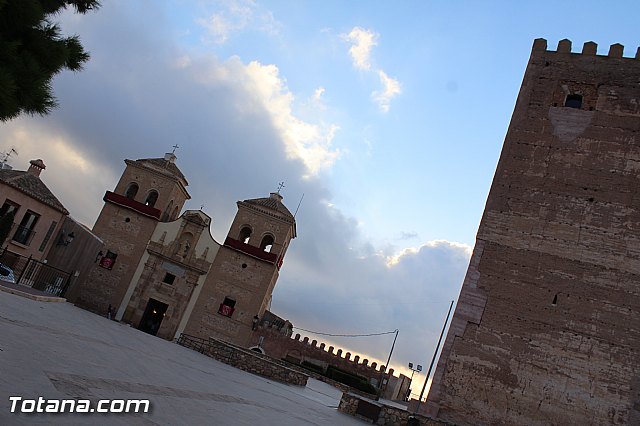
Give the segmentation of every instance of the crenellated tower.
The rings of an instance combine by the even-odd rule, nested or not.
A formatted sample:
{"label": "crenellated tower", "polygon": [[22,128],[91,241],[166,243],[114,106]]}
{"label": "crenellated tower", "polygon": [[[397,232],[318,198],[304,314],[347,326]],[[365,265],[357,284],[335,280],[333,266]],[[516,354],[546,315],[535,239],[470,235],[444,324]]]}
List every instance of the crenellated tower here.
{"label": "crenellated tower", "polygon": [[561,40],[556,51],[548,51],[546,39],[537,39],[533,47],[482,218],[473,253],[425,407],[428,415],[460,425],[493,424],[640,424],[640,274],[640,53],[633,58],[624,57],[621,44],[611,45],[607,55],[598,55],[596,43],[586,42],[581,53],[572,53],[570,40]]}

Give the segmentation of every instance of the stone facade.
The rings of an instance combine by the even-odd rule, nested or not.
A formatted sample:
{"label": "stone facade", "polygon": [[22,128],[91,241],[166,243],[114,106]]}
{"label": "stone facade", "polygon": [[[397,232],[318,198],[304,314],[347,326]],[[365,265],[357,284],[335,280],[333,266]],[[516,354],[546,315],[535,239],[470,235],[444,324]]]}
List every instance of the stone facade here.
{"label": "stone facade", "polygon": [[[418,415],[400,407],[387,405],[380,401],[374,401],[353,393],[344,392],[337,410],[376,425],[385,426],[404,426],[408,425],[419,426],[456,426],[448,422],[437,420],[423,416]],[[366,405],[369,409],[362,409],[362,405]]]}
{"label": "stone facade", "polygon": [[186,211],[177,221],[158,224],[139,263],[115,318],[138,327],[144,326],[141,322],[151,299],[168,305],[156,334],[157,336],[170,340],[178,337],[184,327],[179,325],[186,321],[197,298],[220,245],[214,241],[209,232],[211,218],[200,211]]}
{"label": "stone facade", "polygon": [[496,424],[546,425],[551,424],[640,424],[640,217],[640,58],[624,58],[621,45],[612,45],[607,56],[597,56],[595,43],[585,43],[582,54],[572,53],[569,40],[560,41],[557,51],[547,51],[545,39],[535,41],[481,223],[474,251],[426,405],[429,414],[461,425]]}
{"label": "stone facade", "polygon": [[113,192],[107,191],[104,198],[105,204],[92,231],[104,241],[100,255],[79,288],[75,304],[104,315],[111,313],[115,318],[147,332],[169,340],[178,338],[182,332],[201,338],[217,338],[242,346],[247,346],[252,330],[254,317],[263,315],[271,301],[272,293],[290,241],[296,237],[295,219],[283,203],[280,193],[271,193],[269,197],[238,201],[238,211],[223,245],[214,241],[210,234],[211,218],[201,211],[190,210],[178,217],[184,203],[189,197],[186,179],[175,163],[176,157],[171,153],[162,158],[125,160],[127,166]]}
{"label": "stone facade", "polygon": [[108,305],[115,309],[121,304],[126,291],[158,222],[175,218],[189,196],[186,190],[187,181],[175,165],[175,155],[167,154],[164,159],[125,160],[127,166],[113,193],[108,190],[104,198],[105,204],[93,228],[93,233],[99,236],[104,242],[103,257],[117,256],[113,262],[106,263],[101,259],[89,273],[88,277],[83,283],[76,304],[87,309],[103,314],[107,313]]}
{"label": "stone facade", "polygon": [[309,377],[308,375],[287,367],[282,363],[276,361],[257,353],[213,338],[207,339],[195,338],[183,335],[178,339],[177,343],[181,345],[198,351],[214,359],[242,370],[264,377],[281,382],[298,386],[306,386]]}
{"label": "stone facade", "polygon": [[[282,197],[276,193],[272,193],[269,198],[255,199],[238,202],[238,212],[231,226],[224,244],[219,250],[185,330],[186,334],[202,337],[212,337],[248,347],[251,338],[254,316],[262,317],[271,301],[272,293],[279,274],[279,269],[291,239],[296,236],[295,222],[292,216],[281,203]],[[233,304],[232,309],[225,312],[224,302],[230,300]],[[265,246],[264,242],[271,242],[269,251]]]}
{"label": "stone facade", "polygon": [[55,246],[64,220],[68,216],[68,212],[47,187],[41,179],[41,173],[46,168],[42,160],[32,160],[27,171],[22,171],[7,169],[0,169],[0,216],[12,210],[14,214],[13,225],[5,242],[4,246],[15,253],[41,261],[46,260],[50,249]]}

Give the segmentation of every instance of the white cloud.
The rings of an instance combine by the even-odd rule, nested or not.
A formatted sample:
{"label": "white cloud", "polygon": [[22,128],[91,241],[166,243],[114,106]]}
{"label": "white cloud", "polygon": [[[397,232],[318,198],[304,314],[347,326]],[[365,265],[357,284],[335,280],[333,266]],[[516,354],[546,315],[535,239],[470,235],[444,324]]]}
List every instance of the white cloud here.
{"label": "white cloud", "polygon": [[[245,64],[236,56],[222,63],[210,60],[198,61],[181,59],[180,63],[199,83],[209,86],[235,86],[241,89],[244,95],[234,106],[241,115],[266,111],[284,146],[288,158],[301,160],[306,167],[308,175],[314,175],[323,169],[331,167],[340,155],[340,151],[332,146],[333,139],[340,128],[337,124],[315,123],[301,118],[294,110],[295,96],[288,88],[285,79],[281,77],[277,66],[272,64],[265,65],[255,61]],[[314,99],[322,94],[324,88],[318,88],[314,95]],[[317,110],[322,110],[321,105],[317,105]]]}
{"label": "white cloud", "polygon": [[205,18],[196,19],[196,22],[207,30],[208,34],[212,41],[218,44],[223,44],[228,41],[230,37],[247,29],[252,29],[260,31],[270,35],[274,35],[279,33],[281,25],[275,18],[271,11],[264,11],[252,0],[230,0],[232,1],[218,2],[218,11]]}
{"label": "white cloud", "polygon": [[[371,65],[371,60],[372,48],[377,45],[379,34],[359,27],[354,27],[349,34],[342,34],[342,38],[351,43],[349,50],[354,67],[357,69],[365,71],[373,71]],[[382,86],[381,90],[373,91],[371,95],[372,99],[383,113],[389,112],[390,107],[390,100],[401,93],[401,85],[399,81],[388,76],[383,69],[377,69],[376,72]]]}
{"label": "white cloud", "polygon": [[248,91],[257,95],[259,101],[270,114],[274,125],[279,132],[285,145],[288,157],[300,159],[304,162],[310,174],[315,174],[322,169],[329,167],[339,158],[339,150],[332,148],[332,142],[339,126],[332,124],[326,125],[314,124],[304,121],[296,116],[293,110],[294,95],[288,90],[285,80],[280,77],[278,68],[274,65],[263,65],[256,61],[253,61],[246,66],[246,78],[244,82]]}
{"label": "white cloud", "polygon": [[401,93],[401,86],[398,80],[388,77],[386,73],[382,70],[379,70],[378,73],[382,87],[382,91],[374,91],[372,94],[372,98],[378,105],[381,111],[386,113],[390,110],[390,100]]}
{"label": "white cloud", "polygon": [[321,98],[325,91],[325,88],[323,87],[318,87],[314,92],[313,99],[316,101],[321,101]]}
{"label": "white cloud", "polygon": [[77,144],[72,138],[60,131],[42,126],[38,123],[31,123],[27,126],[22,120],[14,120],[3,124],[2,139],[10,146],[19,146],[19,155],[13,156],[9,162],[15,170],[26,170],[29,165],[29,161],[35,159],[42,159],[46,166],[41,175],[42,180],[70,212],[72,216],[87,226],[92,225],[99,211],[99,202],[104,192],[117,177],[116,172],[101,163],[93,163],[77,148]]}
{"label": "white cloud", "polygon": [[341,35],[343,38],[352,44],[349,50],[355,68],[358,69],[368,71],[371,67],[371,52],[373,47],[377,45],[378,34],[372,31],[364,29],[360,27],[354,27],[350,33]]}
{"label": "white cloud", "polygon": [[[236,210],[235,200],[264,196],[282,180],[286,180],[285,203],[293,212],[303,192],[304,201],[296,217],[299,237],[291,243],[273,297],[273,312],[291,320],[297,326],[329,332],[371,332],[401,329],[392,363],[397,370],[408,362],[427,364],[450,300],[457,296],[468,261],[468,247],[447,242],[413,243],[416,247],[390,257],[367,242],[357,218],[348,217],[331,204],[332,198],[326,182],[311,173],[331,165],[341,153],[331,146],[338,124],[324,122],[314,109],[302,115],[294,96],[277,66],[255,62],[246,63],[235,57],[222,61],[214,56],[188,56],[176,46],[166,43],[166,25],[143,28],[136,24],[150,12],[124,2],[108,2],[98,13],[85,16],[72,31],[80,34],[94,56],[82,73],[61,73],[53,82],[61,106],[45,117],[23,117],[0,126],[0,141],[18,146],[20,159],[11,163],[19,169],[32,158],[43,158],[48,167],[42,177],[72,214],[90,226],[103,204],[101,198],[105,190],[112,190],[124,166],[122,159],[160,156],[178,141],[178,165],[190,181],[191,206],[206,205],[207,212],[215,218],[212,232],[217,239],[223,241]],[[384,363],[391,343],[388,335],[378,339],[338,341],[333,345]],[[123,23],[117,38],[111,37],[114,22]],[[321,89],[307,96],[323,98]]]}

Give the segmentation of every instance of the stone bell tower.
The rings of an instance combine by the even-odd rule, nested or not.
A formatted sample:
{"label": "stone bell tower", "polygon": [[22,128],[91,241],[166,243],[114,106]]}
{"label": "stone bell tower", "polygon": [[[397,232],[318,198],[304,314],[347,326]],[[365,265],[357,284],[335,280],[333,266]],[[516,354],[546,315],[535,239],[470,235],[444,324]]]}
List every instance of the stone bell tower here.
{"label": "stone bell tower", "polygon": [[224,243],[217,255],[189,321],[185,329],[185,333],[205,338],[213,337],[243,346],[247,344],[252,330],[252,320],[255,315],[261,316],[269,305],[284,257],[291,240],[296,237],[296,225],[294,217],[282,202],[283,197],[278,193],[271,193],[269,197],[244,200],[237,203],[238,210]]}
{"label": "stone bell tower", "polygon": [[168,153],[162,158],[153,158],[133,160],[125,160],[126,167],[114,191],[106,191],[103,199],[105,203],[92,231],[104,241],[103,248],[96,258],[96,262],[82,286],[76,304],[93,311],[106,314],[109,304],[114,310],[120,305],[129,283],[148,242],[158,223],[171,221],[177,218],[185,202],[190,196],[186,189],[187,180],[175,163],[176,157],[174,153]]}

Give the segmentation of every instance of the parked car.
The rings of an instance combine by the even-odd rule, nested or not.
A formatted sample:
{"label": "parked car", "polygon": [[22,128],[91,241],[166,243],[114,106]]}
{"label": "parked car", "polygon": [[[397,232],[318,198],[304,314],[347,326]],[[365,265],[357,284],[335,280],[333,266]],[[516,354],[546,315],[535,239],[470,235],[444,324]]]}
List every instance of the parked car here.
{"label": "parked car", "polygon": [[5,265],[0,263],[0,281],[2,281],[14,284],[16,283],[14,274],[12,269]]}

